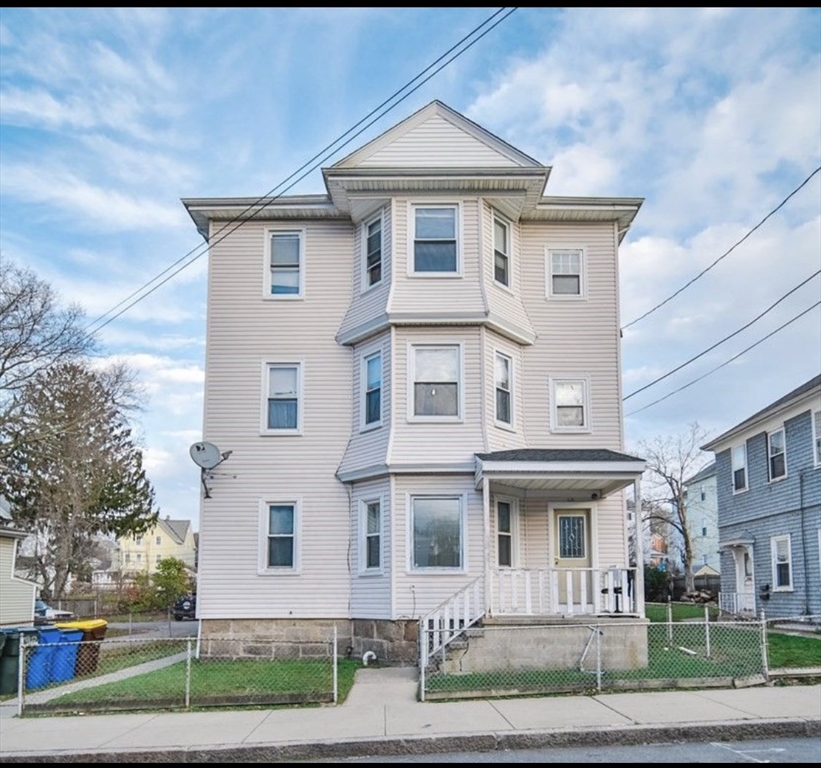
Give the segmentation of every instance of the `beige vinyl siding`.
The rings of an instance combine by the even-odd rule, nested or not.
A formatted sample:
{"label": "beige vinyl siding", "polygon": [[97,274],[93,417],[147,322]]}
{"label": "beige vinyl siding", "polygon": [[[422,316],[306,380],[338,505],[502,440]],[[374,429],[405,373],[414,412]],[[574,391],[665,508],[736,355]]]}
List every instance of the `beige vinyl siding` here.
{"label": "beige vinyl siding", "polygon": [[[522,283],[525,308],[537,334],[535,345],[523,348],[525,397],[528,415],[526,426],[528,446],[593,447],[621,450],[623,441],[619,401],[619,324],[617,311],[616,259],[613,223],[562,224],[533,222],[522,225]],[[549,378],[568,375],[589,376],[592,413],[591,432],[577,434],[551,433],[550,425]],[[584,247],[586,252],[587,298],[574,300],[553,300],[546,298],[545,260],[547,247]]]}
{"label": "beige vinyl siding", "polygon": [[[480,328],[464,326],[447,328],[401,328],[396,330],[393,368],[395,375],[395,406],[393,416],[393,440],[390,459],[393,464],[474,462],[474,453],[483,447],[481,401],[482,393]],[[412,344],[461,344],[462,356],[462,369],[460,385],[462,421],[409,421],[409,398],[412,405],[414,383],[410,381],[408,367]]]}
{"label": "beige vinyl siding", "polygon": [[[199,611],[202,618],[307,617],[348,616],[349,590],[347,559],[350,529],[350,504],[347,491],[334,475],[350,438],[352,398],[351,350],[339,346],[333,339],[349,302],[349,293],[338,288],[351,283],[353,228],[341,222],[305,222],[306,279],[305,300],[263,300],[260,291],[266,266],[266,222],[248,222],[222,243],[212,237],[209,278],[208,345],[203,439],[233,453],[208,482],[211,498],[201,500]],[[267,362],[302,362],[303,434],[299,435],[260,435],[264,394],[263,364]],[[258,575],[261,546],[261,502],[284,502],[299,501],[298,540],[299,574]]]}
{"label": "beige vinyl siding", "polygon": [[[528,447],[525,440],[525,402],[523,384],[523,356],[521,347],[490,330],[485,330],[483,352],[484,386],[483,393],[485,404],[487,431],[487,443],[486,450],[491,451]],[[512,402],[513,422],[512,429],[497,425],[496,418],[496,394],[495,363],[497,351],[511,358],[513,370],[512,377]]]}
{"label": "beige vinyl siding", "polygon": [[[398,199],[395,206],[395,222],[396,232],[394,258],[394,290],[389,309],[394,314],[414,313],[429,321],[430,314],[461,312],[484,313],[486,309],[480,281],[479,233],[478,226],[478,203],[476,199],[461,199],[457,196],[451,197],[437,197],[433,198],[419,197]],[[459,204],[459,257],[461,268],[460,276],[409,276],[409,262],[412,263],[414,229],[412,220],[414,204],[435,205],[440,204]]]}
{"label": "beige vinyl siding", "polygon": [[[352,581],[351,592],[351,617],[356,618],[372,618],[390,619],[392,614],[391,601],[391,539],[393,535],[392,525],[390,480],[386,477],[379,480],[352,484],[352,508],[353,542],[351,564]],[[361,512],[362,502],[379,499],[382,507],[381,556],[382,571],[380,575],[365,574],[361,572],[363,554],[360,550],[362,537],[359,526],[362,519]]]}
{"label": "beige vinyl siding", "polygon": [[[342,462],[339,468],[340,473],[348,472],[386,463],[392,421],[391,384],[392,379],[391,366],[392,357],[391,348],[391,333],[387,331],[377,338],[356,346],[352,351],[353,365],[353,403],[350,439]],[[363,358],[381,350],[382,358],[382,389],[381,393],[382,413],[382,422],[381,427],[362,429],[363,412]]]}
{"label": "beige vinyl siding", "polygon": [[[346,333],[373,320],[385,313],[392,276],[392,234],[393,228],[391,206],[386,206],[383,211],[382,223],[383,233],[382,279],[379,284],[363,292],[365,275],[363,266],[364,252],[362,223],[355,226],[353,251],[351,255],[353,263],[352,274],[352,299],[338,332]],[[370,221],[373,217],[368,217],[365,221]]]}
{"label": "beige vinyl siding", "polygon": [[495,318],[498,318],[518,329],[532,333],[533,327],[522,300],[522,264],[521,225],[499,215],[500,219],[508,224],[510,241],[509,246],[509,267],[511,274],[509,290],[495,281],[494,242],[494,225],[495,209],[485,201],[481,201],[481,226],[482,230],[481,247],[482,253],[481,262],[489,313]]}
{"label": "beige vinyl siding", "polygon": [[[397,475],[395,478],[393,504],[395,566],[395,619],[417,619],[431,611],[458,591],[484,573],[484,529],[482,495],[474,489],[473,475],[451,475],[445,476],[425,475]],[[410,571],[411,538],[409,505],[411,495],[457,495],[467,493],[466,540],[465,545],[468,572],[453,573]]]}
{"label": "beige vinyl siding", "polygon": [[438,115],[433,115],[414,128],[358,163],[360,167],[505,167],[519,167],[510,158],[503,155]]}
{"label": "beige vinyl siding", "polygon": [[14,576],[14,558],[17,539],[0,535],[0,625],[30,625],[33,620],[35,593],[38,586],[34,583],[18,578]]}

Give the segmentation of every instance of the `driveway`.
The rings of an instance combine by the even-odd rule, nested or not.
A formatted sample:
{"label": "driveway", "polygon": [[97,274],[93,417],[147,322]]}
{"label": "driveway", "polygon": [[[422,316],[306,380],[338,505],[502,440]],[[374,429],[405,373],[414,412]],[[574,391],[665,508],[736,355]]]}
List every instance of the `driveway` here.
{"label": "driveway", "polygon": [[172,618],[171,620],[140,622],[112,622],[108,623],[108,629],[117,630],[116,636],[134,636],[148,639],[153,638],[178,638],[197,637],[199,626],[199,620],[188,620],[176,621]]}

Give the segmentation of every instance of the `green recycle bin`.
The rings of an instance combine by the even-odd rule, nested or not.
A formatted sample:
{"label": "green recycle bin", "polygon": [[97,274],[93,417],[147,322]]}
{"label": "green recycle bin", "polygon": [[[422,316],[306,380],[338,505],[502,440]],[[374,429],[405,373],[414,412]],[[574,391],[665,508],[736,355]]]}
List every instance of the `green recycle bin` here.
{"label": "green recycle bin", "polygon": [[20,647],[21,637],[25,634],[39,634],[39,628],[35,627],[2,628],[3,643],[0,655],[0,695],[16,694],[18,689],[18,683],[20,656]]}

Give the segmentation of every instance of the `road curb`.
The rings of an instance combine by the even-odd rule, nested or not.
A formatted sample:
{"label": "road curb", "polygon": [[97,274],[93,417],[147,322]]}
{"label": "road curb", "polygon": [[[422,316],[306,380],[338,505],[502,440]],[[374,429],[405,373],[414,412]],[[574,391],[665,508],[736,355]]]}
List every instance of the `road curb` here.
{"label": "road curb", "polygon": [[324,741],[178,747],[152,749],[90,750],[59,750],[40,753],[26,752],[3,752],[3,762],[28,763],[85,762],[201,763],[206,762],[290,762],[349,757],[404,756],[454,752],[483,752],[560,747],[583,747],[717,741],[735,742],[756,739],[821,737],[821,719],[797,718],[666,725],[644,725],[531,731],[449,734]]}

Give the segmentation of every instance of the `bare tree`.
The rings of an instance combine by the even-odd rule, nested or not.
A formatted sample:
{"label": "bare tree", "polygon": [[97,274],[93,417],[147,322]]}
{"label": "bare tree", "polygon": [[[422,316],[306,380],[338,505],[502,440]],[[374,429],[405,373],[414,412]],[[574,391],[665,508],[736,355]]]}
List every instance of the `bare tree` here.
{"label": "bare tree", "polygon": [[94,338],[83,331],[83,311],[76,305],[62,307],[51,285],[39,278],[31,269],[18,267],[0,254],[0,470],[9,453],[24,440],[37,440],[38,434],[24,432],[18,420],[22,407],[22,393],[27,384],[50,366],[87,354],[95,348]]}
{"label": "bare tree", "polygon": [[685,574],[685,589],[689,592],[694,591],[694,575],[692,569],[693,555],[692,534],[688,511],[685,482],[710,462],[711,458],[700,449],[708,435],[696,422],[689,425],[686,431],[675,435],[658,436],[651,440],[639,441],[638,454],[646,460],[647,470],[647,499],[656,503],[649,506],[644,515],[645,521],[651,526],[668,526],[678,533],[681,542],[682,558]]}

